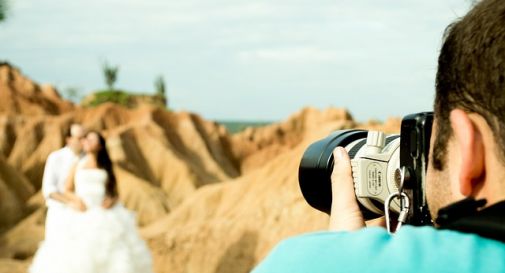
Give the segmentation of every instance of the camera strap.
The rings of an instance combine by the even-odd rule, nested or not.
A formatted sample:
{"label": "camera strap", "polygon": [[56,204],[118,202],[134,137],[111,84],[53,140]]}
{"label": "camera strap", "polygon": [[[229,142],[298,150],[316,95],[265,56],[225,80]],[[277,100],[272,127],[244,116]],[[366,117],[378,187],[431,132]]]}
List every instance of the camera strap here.
{"label": "camera strap", "polygon": [[[391,193],[385,201],[384,206],[385,215],[386,219],[386,225],[388,233],[391,234],[398,231],[406,221],[409,213],[410,207],[410,199],[406,193],[404,193],[403,188],[405,181],[409,179],[410,176],[406,167],[401,168],[397,169],[395,177],[398,187],[398,191]],[[400,212],[397,220],[397,224],[395,229],[393,232],[391,225],[391,217],[390,210],[391,202],[395,199],[399,199],[400,207]]]}
{"label": "camera strap", "polygon": [[[396,192],[389,195],[384,204],[385,208],[386,225],[388,233],[391,234],[398,231],[402,226],[406,222],[410,207],[410,200],[408,196],[403,192]],[[398,198],[400,202],[400,213],[398,217],[397,222],[398,222],[394,231],[392,230],[391,223],[390,205],[393,200]]]}
{"label": "camera strap", "polygon": [[505,214],[503,213],[505,210],[505,200],[486,207],[484,207],[486,200],[476,200],[471,198],[467,198],[439,210],[439,215],[437,219],[437,223],[440,229],[448,229],[468,233],[476,234],[480,236],[499,241],[505,242]]}

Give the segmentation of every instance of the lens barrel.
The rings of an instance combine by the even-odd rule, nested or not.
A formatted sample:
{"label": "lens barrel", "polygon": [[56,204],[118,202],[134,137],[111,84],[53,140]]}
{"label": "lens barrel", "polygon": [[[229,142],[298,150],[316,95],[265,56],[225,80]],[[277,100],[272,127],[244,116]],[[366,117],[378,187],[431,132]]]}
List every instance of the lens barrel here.
{"label": "lens barrel", "polygon": [[[323,139],[313,143],[307,148],[302,158],[299,169],[299,184],[303,195],[307,202],[313,207],[330,215],[332,202],[331,179],[331,175],[334,163],[333,152],[334,148],[340,146],[346,146],[357,140],[366,139],[368,131],[363,130],[341,130],[333,133]],[[352,160],[352,155],[350,155]]]}

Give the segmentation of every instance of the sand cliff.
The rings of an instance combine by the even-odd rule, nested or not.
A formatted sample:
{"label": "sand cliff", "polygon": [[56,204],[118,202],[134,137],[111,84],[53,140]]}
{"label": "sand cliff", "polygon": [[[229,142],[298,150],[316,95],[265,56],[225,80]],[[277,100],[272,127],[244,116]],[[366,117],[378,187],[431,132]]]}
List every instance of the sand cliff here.
{"label": "sand cliff", "polygon": [[299,161],[304,150],[312,142],[337,129],[361,127],[370,127],[391,132],[399,130],[399,119],[392,119],[383,124],[374,123],[358,124],[345,109],[323,109],[305,108],[285,121],[260,128],[250,128],[238,134],[230,135],[223,126],[191,113],[181,112],[170,112],[160,108],[145,106],[133,110],[112,104],[104,104],[95,108],[81,108],[61,99],[55,88],[36,84],[21,74],[17,69],[6,63],[0,65],[0,201],[0,272],[6,268],[17,268],[13,272],[23,272],[43,235],[45,209],[40,190],[44,164],[49,153],[64,145],[64,130],[73,122],[81,123],[87,128],[104,132],[118,178],[121,201],[129,208],[136,211],[142,235],[147,239],[153,254],[156,272],[247,272],[264,257],[275,244],[287,236],[326,228],[327,216],[312,209],[306,204],[299,191],[297,177]]}

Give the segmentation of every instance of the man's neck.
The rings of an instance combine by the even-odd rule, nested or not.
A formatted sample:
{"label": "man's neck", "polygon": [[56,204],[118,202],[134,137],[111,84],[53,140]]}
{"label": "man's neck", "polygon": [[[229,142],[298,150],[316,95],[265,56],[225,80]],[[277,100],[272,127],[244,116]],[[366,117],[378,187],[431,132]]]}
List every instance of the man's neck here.
{"label": "man's neck", "polygon": [[75,156],[79,156],[81,155],[81,151],[76,151],[69,146],[67,144],[65,147],[69,149]]}

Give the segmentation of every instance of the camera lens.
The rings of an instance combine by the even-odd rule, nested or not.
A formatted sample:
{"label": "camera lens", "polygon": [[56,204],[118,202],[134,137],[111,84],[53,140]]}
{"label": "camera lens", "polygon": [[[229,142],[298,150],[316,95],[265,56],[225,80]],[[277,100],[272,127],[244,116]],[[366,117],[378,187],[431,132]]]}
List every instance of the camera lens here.
{"label": "camera lens", "polygon": [[334,132],[327,137],[312,144],[306,150],[301,161],[299,171],[299,182],[302,193],[307,202],[313,207],[330,215],[332,201],[331,178],[334,163],[333,154],[334,148],[338,146],[345,147],[351,159],[355,159],[356,166],[353,167],[353,175],[355,191],[360,209],[366,220],[376,218],[384,214],[384,201],[390,193],[398,190],[394,179],[399,157],[397,152],[399,145],[398,135],[385,136],[382,132],[358,130],[344,130]]}
{"label": "camera lens", "polygon": [[[406,194],[412,205],[407,219],[408,224],[421,225],[430,223],[430,217],[425,196],[425,177],[433,117],[433,112],[423,112],[406,116],[402,120],[400,134],[386,134],[380,131],[350,130],[343,130],[337,131],[322,139],[311,144],[304,153],[299,166],[299,184],[302,194],[309,205],[327,214],[331,214],[332,194],[331,175],[334,168],[333,150],[338,146],[345,147],[351,159],[352,175],[356,199],[365,220],[372,219],[384,215],[385,205],[386,200],[391,200],[387,205],[388,212],[399,214],[403,206],[400,198],[389,199],[392,194],[396,194],[400,191]],[[401,168],[405,173],[397,172]]]}
{"label": "camera lens", "polygon": [[[335,147],[341,146],[345,147],[351,144],[357,144],[356,142],[365,140],[367,136],[367,131],[361,130],[344,130],[334,132],[327,137],[312,144],[307,148],[302,158],[299,169],[299,184],[303,195],[307,202],[313,207],[330,215],[332,201],[331,180],[331,176],[334,162],[332,153]],[[353,158],[355,153],[349,155]]]}

